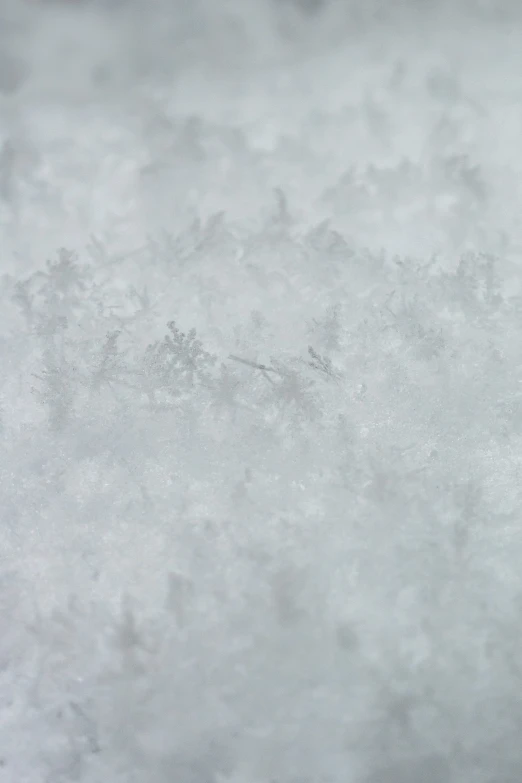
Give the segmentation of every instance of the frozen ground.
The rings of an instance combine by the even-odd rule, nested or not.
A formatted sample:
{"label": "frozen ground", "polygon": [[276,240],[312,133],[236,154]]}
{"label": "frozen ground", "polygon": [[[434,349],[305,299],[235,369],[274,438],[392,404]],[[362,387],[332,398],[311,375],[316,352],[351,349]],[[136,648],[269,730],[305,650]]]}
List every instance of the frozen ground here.
{"label": "frozen ground", "polygon": [[522,13],[502,2],[303,2],[259,0],[152,0],[129,4],[0,0],[0,783],[518,783],[522,778],[522,493]]}

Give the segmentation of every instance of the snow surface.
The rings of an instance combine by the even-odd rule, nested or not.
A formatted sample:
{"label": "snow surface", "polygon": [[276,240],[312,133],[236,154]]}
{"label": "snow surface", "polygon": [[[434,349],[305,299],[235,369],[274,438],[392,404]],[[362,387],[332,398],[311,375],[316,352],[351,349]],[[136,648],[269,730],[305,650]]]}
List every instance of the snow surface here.
{"label": "snow surface", "polygon": [[522,778],[522,530],[521,526],[522,414],[522,10],[517,2],[330,0],[76,0],[0,0],[0,783],[518,783]]}

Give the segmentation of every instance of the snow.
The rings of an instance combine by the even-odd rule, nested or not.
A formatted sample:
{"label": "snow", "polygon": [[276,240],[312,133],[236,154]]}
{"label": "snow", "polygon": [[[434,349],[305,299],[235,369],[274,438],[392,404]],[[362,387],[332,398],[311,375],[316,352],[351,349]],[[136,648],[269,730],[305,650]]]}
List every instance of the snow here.
{"label": "snow", "polygon": [[519,633],[522,589],[520,512],[522,324],[521,249],[522,19],[517,4],[464,0],[460,3],[266,0],[2,2],[0,15],[0,783],[385,783],[485,783],[520,780]]}

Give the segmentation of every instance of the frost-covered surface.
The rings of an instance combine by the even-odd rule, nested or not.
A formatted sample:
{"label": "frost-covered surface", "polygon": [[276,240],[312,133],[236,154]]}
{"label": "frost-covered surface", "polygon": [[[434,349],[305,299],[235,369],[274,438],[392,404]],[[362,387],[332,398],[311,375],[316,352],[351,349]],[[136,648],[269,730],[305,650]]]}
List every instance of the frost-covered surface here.
{"label": "frost-covered surface", "polygon": [[0,414],[0,783],[518,783],[522,778],[522,531],[520,478],[522,463],[522,82],[521,13],[504,2],[417,3],[178,0],[129,4],[2,1],[0,8]]}

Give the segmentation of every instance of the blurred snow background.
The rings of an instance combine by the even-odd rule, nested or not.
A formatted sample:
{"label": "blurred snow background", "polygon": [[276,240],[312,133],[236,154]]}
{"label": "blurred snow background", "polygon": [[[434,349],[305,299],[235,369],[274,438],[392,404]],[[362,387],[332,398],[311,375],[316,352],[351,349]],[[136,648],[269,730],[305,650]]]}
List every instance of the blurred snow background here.
{"label": "blurred snow background", "polygon": [[519,783],[522,773],[522,587],[521,472],[522,462],[522,191],[522,12],[517,2],[388,2],[372,0],[0,0],[0,782],[20,783]]}

